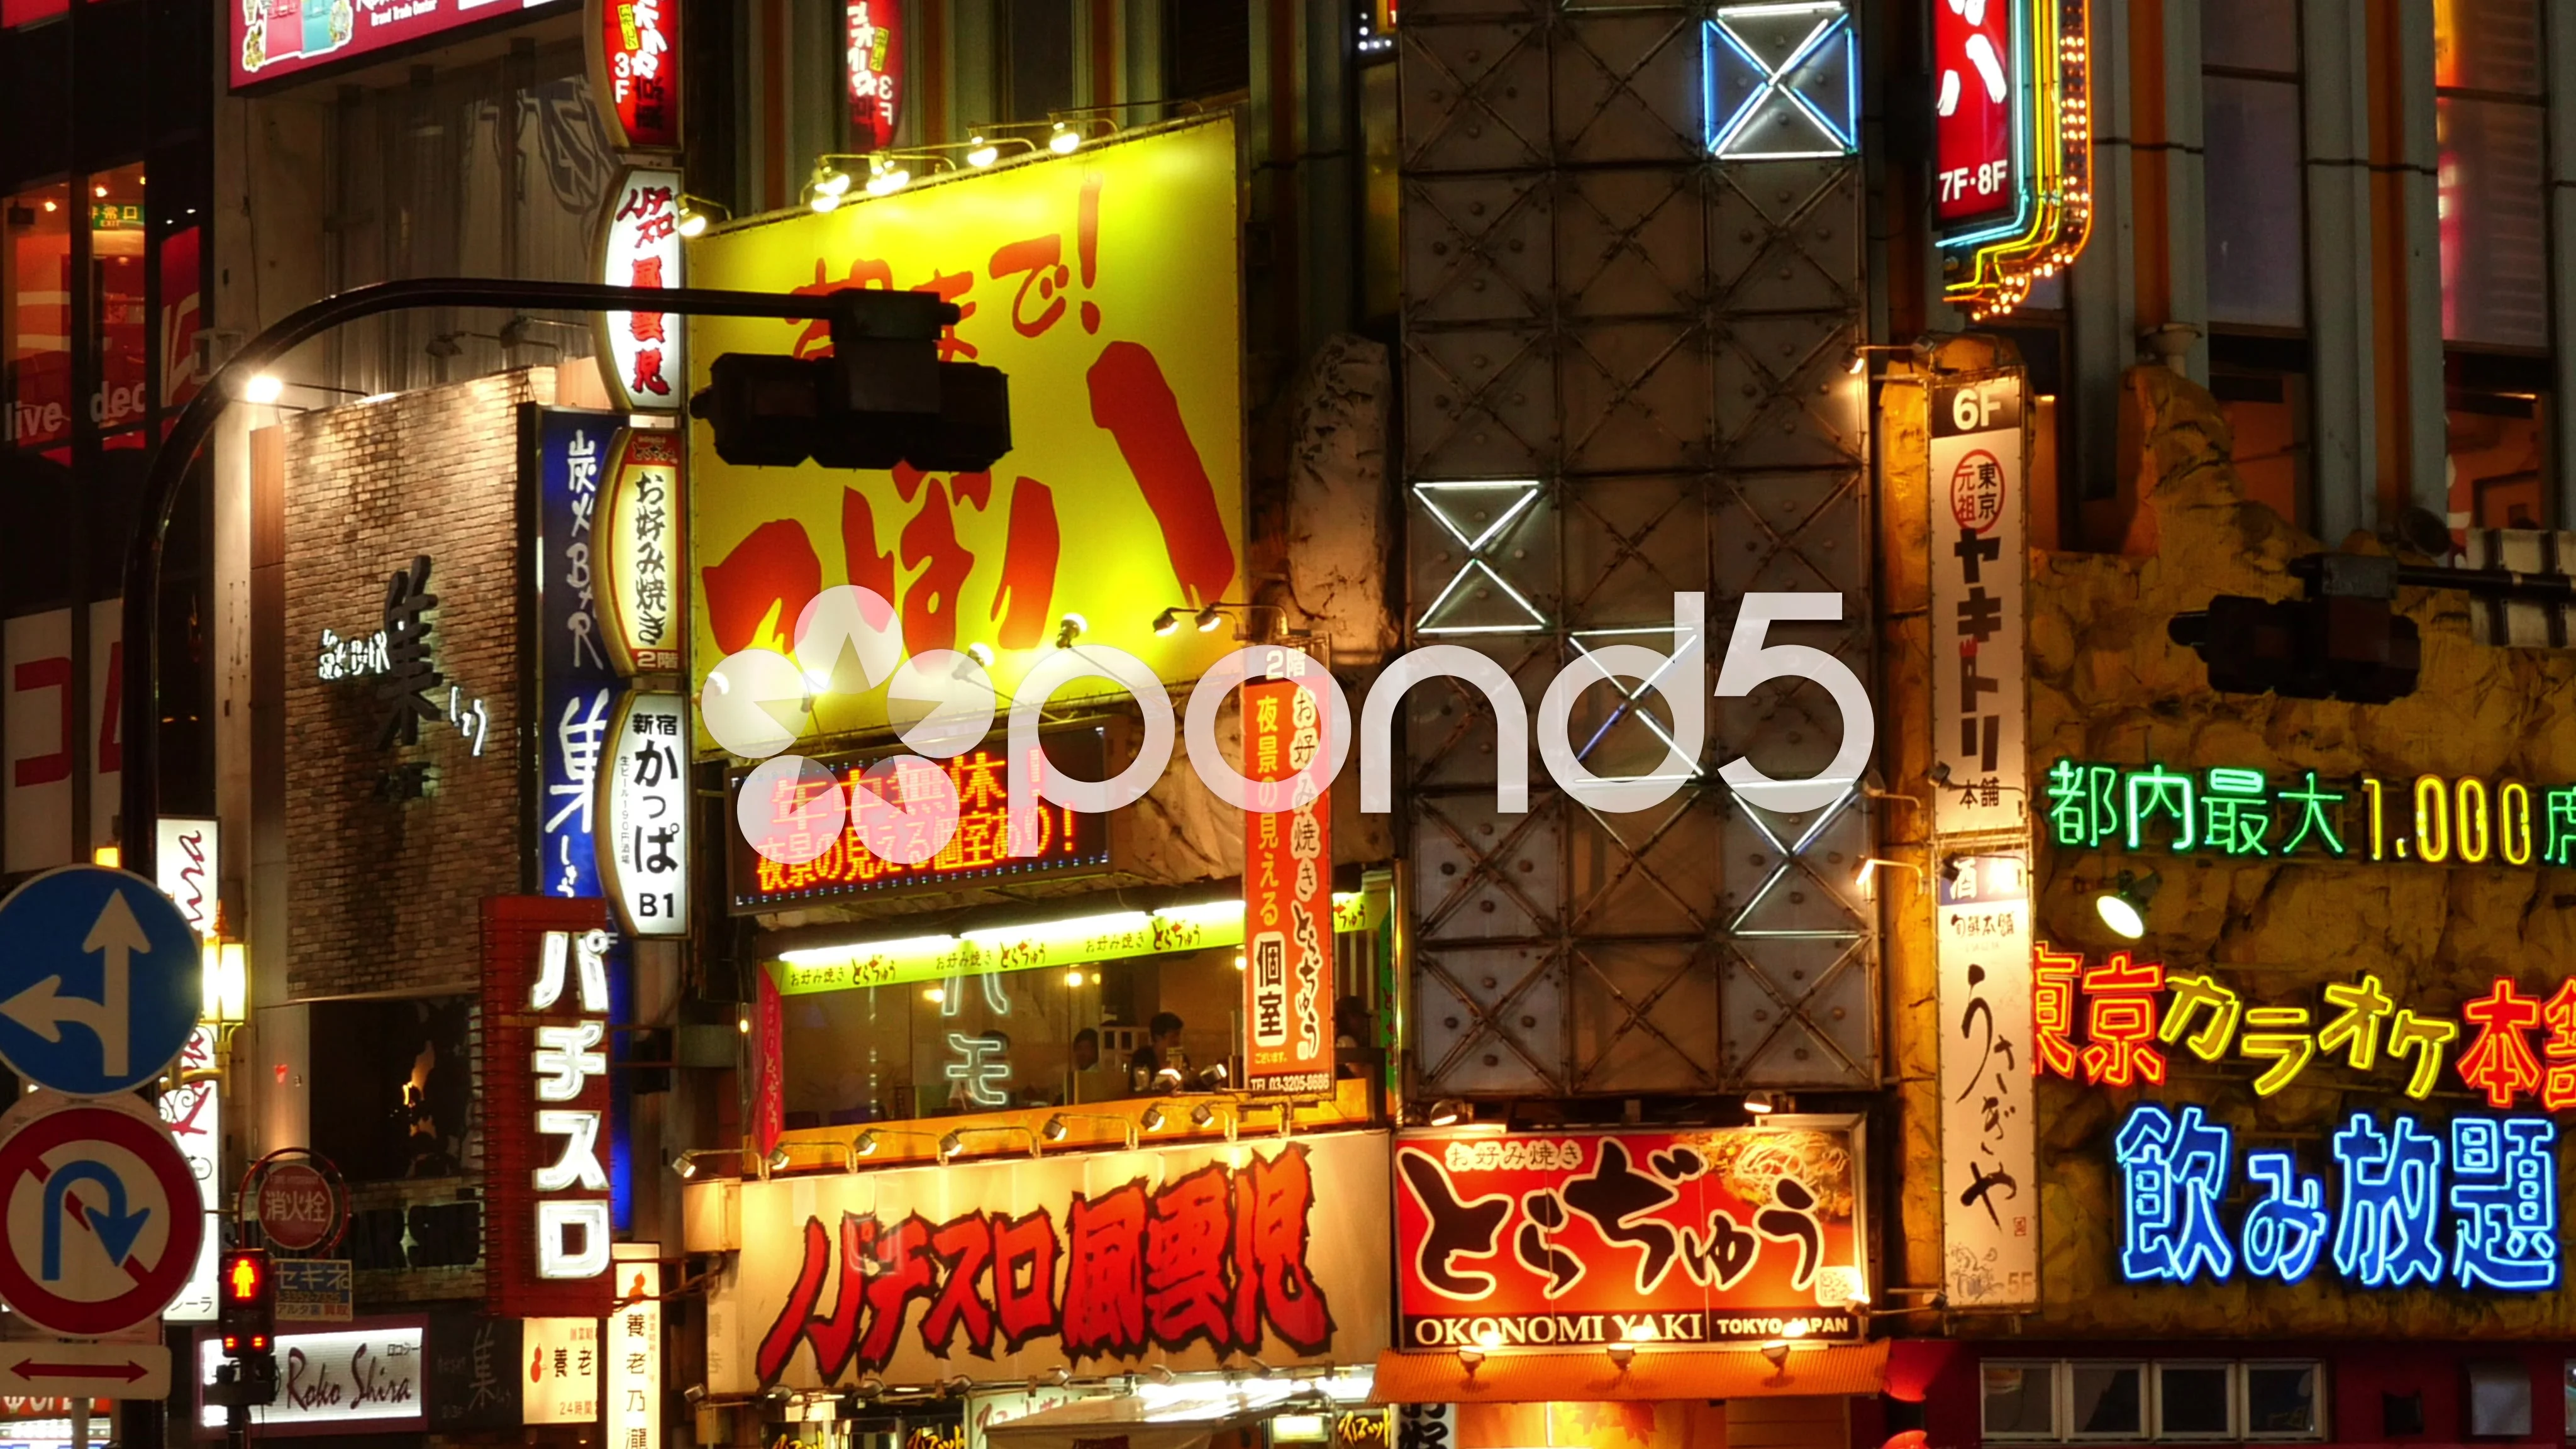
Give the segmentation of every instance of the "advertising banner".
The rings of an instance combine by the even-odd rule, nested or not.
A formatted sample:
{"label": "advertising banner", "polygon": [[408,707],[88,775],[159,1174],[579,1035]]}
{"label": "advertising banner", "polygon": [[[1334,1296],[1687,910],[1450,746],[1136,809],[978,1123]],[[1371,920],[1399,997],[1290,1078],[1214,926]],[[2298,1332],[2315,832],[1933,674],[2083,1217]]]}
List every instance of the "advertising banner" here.
{"label": "advertising banner", "polygon": [[1408,1133],[1397,1139],[1396,1259],[1398,1340],[1407,1349],[1579,1346],[1627,1342],[1696,1344],[1859,1336],[1864,1325],[1850,1305],[1867,1294],[1862,1132],[1857,1118],[1781,1118],[1759,1127],[1658,1132]]}
{"label": "advertising banner", "polygon": [[619,150],[675,151],[681,148],[681,0],[587,0],[584,30],[593,42],[589,57],[599,112]]}
{"label": "advertising banner", "polygon": [[849,95],[850,132],[854,149],[864,153],[893,145],[899,118],[903,79],[900,0],[844,0],[845,77]]}
{"label": "advertising banner", "polygon": [[605,1316],[610,1302],[609,1106],[608,1041],[610,993],[605,901],[493,896],[483,901],[481,1073],[488,1175],[483,1217],[487,1299],[493,1311],[510,1316]]}
{"label": "advertising banner", "polygon": [[604,630],[617,671],[630,676],[679,672],[687,632],[685,591],[681,589],[683,500],[682,464],[683,442],[677,430],[629,429],[619,433],[606,512],[597,538]]}
{"label": "advertising banner", "polygon": [[[938,345],[942,359],[998,367],[1010,376],[1014,449],[991,473],[957,474],[731,467],[702,447],[693,457],[690,549],[695,563],[694,683],[731,652],[755,645],[786,651],[805,607],[823,588],[852,583],[897,603],[908,652],[988,646],[994,685],[1010,699],[1032,666],[1064,636],[1130,651],[1167,683],[1187,682],[1236,645],[1225,631],[1154,630],[1158,614],[1243,598],[1242,410],[1236,142],[1231,119],[1218,118],[920,181],[883,196],[853,195],[829,215],[801,211],[715,231],[689,245],[696,286],[810,294],[865,287],[932,291],[965,313]],[[705,360],[727,352],[828,354],[826,323],[701,317],[692,321],[692,387],[706,384]],[[888,722],[882,688],[815,699],[815,729],[825,735],[873,729]],[[1077,679],[1054,697],[1062,703],[1115,690],[1106,680]]]}
{"label": "advertising banner", "polygon": [[2019,152],[2019,118],[2029,86],[2015,49],[2027,27],[2024,12],[2032,0],[1985,0],[1975,5],[1942,4],[1931,7],[1934,76],[1935,216],[1945,236],[2011,226],[2016,220],[2024,171],[2030,159]]}
{"label": "advertising banner", "polygon": [[[261,1436],[420,1432],[425,1428],[426,1328],[422,1318],[384,1320],[349,1329],[309,1333],[280,1333],[273,1339],[279,1367],[278,1400],[257,1412]],[[204,1401],[223,1357],[220,1337],[208,1331],[195,1344],[198,1438],[221,1438],[226,1408]]]}
{"label": "advertising banner", "polygon": [[676,693],[636,691],[625,696],[617,713],[601,807],[607,836],[600,863],[625,932],[640,937],[685,936],[688,928],[688,797],[686,700]]}
{"label": "advertising banner", "polygon": [[[1247,1039],[1244,1069],[1246,1090],[1264,1093],[1323,1093],[1332,1086],[1334,1027],[1330,819],[1329,791],[1317,791],[1302,777],[1287,785],[1328,749],[1326,708],[1317,694],[1291,678],[1247,683],[1243,689],[1244,775],[1254,783],[1254,805],[1289,804],[1288,810],[1246,811],[1244,1005]],[[1302,673],[1305,655],[1287,656]]]}
{"label": "advertising banner", "polygon": [[492,1317],[469,1309],[433,1312],[428,1336],[427,1413],[429,1430],[433,1435],[519,1429],[522,1422],[522,1320]]}
{"label": "advertising banner", "polygon": [[[606,1320],[606,1444],[621,1449],[662,1449],[662,1383],[663,1323],[660,1296],[665,1281],[660,1263],[624,1258],[615,1263],[618,1309]],[[624,1244],[619,1249],[645,1255],[659,1251],[651,1244]]]}
{"label": "advertising banner", "polygon": [[534,551],[538,606],[537,667],[540,681],[536,728],[542,785],[539,807],[539,893],[567,899],[602,895],[595,838],[599,767],[622,684],[611,653],[599,568],[610,463],[624,430],[610,415],[531,408],[523,410],[523,433],[537,501]]}
{"label": "advertising banner", "polygon": [[524,1351],[522,1421],[528,1425],[598,1423],[601,1417],[600,1387],[602,1376],[599,1318],[529,1318],[523,1325]]}
{"label": "advertising banner", "polygon": [[[186,1160],[198,1187],[207,1226],[196,1263],[186,1284],[161,1315],[168,1322],[207,1322],[217,1318],[217,1278],[220,1237],[220,1149],[223,1133],[220,1080],[210,1075],[201,1075],[163,1091],[154,1105]],[[183,1076],[217,1070],[216,1027],[201,1025],[193,1029],[176,1065]],[[171,863],[165,855],[157,863],[166,875]]]}
{"label": "advertising banner", "polygon": [[769,1384],[810,1389],[876,1375],[890,1382],[936,1382],[956,1373],[988,1380],[1027,1379],[1062,1366],[1084,1376],[1165,1364],[1178,1373],[1210,1369],[1254,1355],[1272,1365],[1369,1363],[1386,1344],[1386,1236],[1348,1228],[1347,1212],[1386,1201],[1388,1140],[1383,1133],[1346,1133],[1135,1152],[1109,1152],[742,1184],[740,1261],[716,1291],[708,1322],[731,1324],[734,1342],[709,1344],[710,1392],[739,1395]]}
{"label": "advertising banner", "polygon": [[518,15],[527,11],[563,9],[572,0],[230,0],[230,84],[234,88],[305,72],[440,35],[461,26]]}
{"label": "advertising banner", "polygon": [[2037,1303],[2039,1185],[2032,1075],[2032,920],[2027,853],[1946,856],[1936,878],[1935,919],[1938,989],[1945,1290],[1951,1303],[1965,1307],[2002,1307]]}
{"label": "advertising banner", "polygon": [[1931,389],[1929,427],[1929,597],[1931,638],[1933,827],[1937,834],[2023,830],[2028,822],[2026,609],[2027,553],[2023,376],[2018,372],[1945,381]]}

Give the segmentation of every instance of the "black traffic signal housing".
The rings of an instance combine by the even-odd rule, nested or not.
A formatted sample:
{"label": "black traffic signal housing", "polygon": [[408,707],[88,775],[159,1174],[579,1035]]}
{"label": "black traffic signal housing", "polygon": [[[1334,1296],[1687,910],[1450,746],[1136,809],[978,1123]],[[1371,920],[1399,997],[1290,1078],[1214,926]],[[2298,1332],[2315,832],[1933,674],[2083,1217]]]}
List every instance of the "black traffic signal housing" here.
{"label": "black traffic signal housing", "polygon": [[2207,663],[2211,688],[2224,693],[2273,693],[2290,698],[2385,704],[2413,693],[2421,667],[2419,627],[2392,607],[2400,567],[2393,558],[2323,553],[2292,560],[2292,571],[2307,583],[2308,598],[2277,601],[2230,595],[2215,596],[2205,610],[2178,614],[2168,624],[2168,637],[2195,650]]}
{"label": "black traffic signal housing", "polygon": [[834,296],[847,299],[845,310],[830,319],[833,354],[814,358],[738,353],[721,354],[710,363],[710,385],[691,400],[691,414],[711,424],[717,456],[737,466],[792,466],[811,459],[827,467],[882,470],[903,462],[925,471],[981,472],[1011,450],[1007,377],[995,368],[938,359],[941,331],[960,319],[960,308],[926,293],[855,289]]}
{"label": "black traffic signal housing", "polygon": [[242,1249],[225,1252],[221,1265],[218,1325],[224,1355],[235,1359],[272,1352],[275,1315],[275,1297],[269,1252],[262,1249]]}

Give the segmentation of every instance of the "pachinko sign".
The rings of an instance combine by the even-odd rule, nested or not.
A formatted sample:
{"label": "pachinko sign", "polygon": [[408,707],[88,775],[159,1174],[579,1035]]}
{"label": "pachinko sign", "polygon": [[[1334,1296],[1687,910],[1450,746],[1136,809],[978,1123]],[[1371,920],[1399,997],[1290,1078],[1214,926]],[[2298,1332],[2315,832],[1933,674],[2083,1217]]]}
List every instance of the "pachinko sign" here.
{"label": "pachinko sign", "polygon": [[871,1374],[889,1382],[937,1382],[961,1373],[983,1380],[1025,1379],[1064,1366],[1081,1375],[1153,1364],[1190,1372],[1257,1357],[1273,1365],[1367,1362],[1386,1345],[1385,1237],[1348,1228],[1326,1204],[1382,1203],[1388,1187],[1385,1135],[1352,1133],[1141,1152],[1118,1152],[740,1184],[741,1246],[737,1269],[714,1294],[708,1350],[711,1392],[742,1393],[772,1385],[806,1389],[853,1384]]}
{"label": "pachinko sign", "polygon": [[1799,1118],[1759,1127],[1673,1131],[1406,1134],[1397,1148],[1396,1260],[1399,1343],[1408,1350],[1660,1343],[1696,1344],[1858,1336],[1863,1326],[1852,1305],[1867,1298],[1861,1132],[1857,1119]]}
{"label": "pachinko sign", "polygon": [[[726,655],[753,646],[791,650],[804,612],[826,588],[848,583],[896,603],[904,637],[916,652],[985,650],[992,682],[1012,696],[1059,642],[1117,646],[1143,659],[1158,680],[1187,681],[1233,646],[1227,633],[1153,629],[1161,611],[1245,599],[1236,142],[1231,121],[1221,119],[853,198],[827,216],[804,212],[717,231],[689,244],[690,280],[701,287],[812,294],[860,288],[930,291],[963,311],[939,342],[939,359],[995,366],[1011,376],[1014,449],[995,471],[972,474],[732,467],[701,448],[692,509],[698,682]],[[825,322],[693,318],[695,386],[705,385],[705,361],[730,352],[828,356]],[[814,702],[815,725],[827,735],[881,728],[890,722],[883,696],[829,690]]]}

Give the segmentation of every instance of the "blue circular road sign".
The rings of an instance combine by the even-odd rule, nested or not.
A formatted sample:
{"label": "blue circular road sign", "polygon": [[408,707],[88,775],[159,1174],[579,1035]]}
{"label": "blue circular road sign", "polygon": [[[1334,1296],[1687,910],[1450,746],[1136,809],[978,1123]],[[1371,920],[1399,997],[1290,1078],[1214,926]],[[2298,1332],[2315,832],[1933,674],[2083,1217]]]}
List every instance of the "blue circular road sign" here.
{"label": "blue circular road sign", "polygon": [[121,869],[87,865],[59,868],[31,879],[0,901],[0,1058],[30,1082],[73,1096],[101,1096],[130,1090],[160,1075],[178,1055],[199,1017],[202,1002],[200,938],[176,906],[151,881]]}

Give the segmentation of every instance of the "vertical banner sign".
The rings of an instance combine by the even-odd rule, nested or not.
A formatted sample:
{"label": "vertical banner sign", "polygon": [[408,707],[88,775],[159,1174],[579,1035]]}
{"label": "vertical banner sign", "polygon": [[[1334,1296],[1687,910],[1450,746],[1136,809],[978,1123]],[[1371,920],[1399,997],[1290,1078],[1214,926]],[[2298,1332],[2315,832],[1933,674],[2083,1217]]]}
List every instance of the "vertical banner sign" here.
{"label": "vertical banner sign", "polygon": [[[607,1321],[606,1366],[606,1449],[661,1449],[662,1319],[659,1297],[662,1290],[662,1267],[658,1262],[621,1259],[614,1264],[618,1307]],[[644,1252],[658,1251],[649,1245],[634,1245]]]}
{"label": "vertical banner sign", "polygon": [[625,932],[638,937],[685,936],[688,910],[688,805],[686,700],[679,693],[637,692],[629,694],[618,711],[608,774],[601,791],[606,836],[600,859],[609,898],[615,903]]}
{"label": "vertical banner sign", "polygon": [[2037,1303],[2039,1189],[2032,1090],[2032,923],[2027,849],[2009,853],[1944,855],[1935,878],[1943,1192],[1944,1284],[1949,1303],[1969,1307],[2005,1307]]}
{"label": "vertical banner sign", "polygon": [[157,819],[155,864],[156,884],[175,902],[202,940],[216,939],[220,875],[217,821],[205,818],[164,816]]}
{"label": "vertical banner sign", "polygon": [[209,1074],[216,1069],[216,1027],[201,1025],[193,1029],[176,1065],[183,1084],[166,1089],[155,1102],[160,1116],[187,1162],[197,1185],[207,1225],[197,1260],[186,1282],[161,1316],[171,1322],[212,1322],[217,1316],[217,1284],[220,1226],[214,1215],[220,1210],[218,1181],[222,1125],[219,1083]]}
{"label": "vertical banner sign", "polygon": [[599,112],[608,122],[619,150],[675,151],[681,148],[680,0],[588,0],[585,30],[594,40],[591,62]]}
{"label": "vertical banner sign", "polygon": [[1932,4],[1934,65],[1935,218],[1945,240],[1967,241],[1978,233],[2016,230],[2024,165],[2016,91],[2028,88],[2015,51],[2022,26],[2019,13],[2031,0],[1986,0],[1973,4]]}
{"label": "vertical banner sign", "polygon": [[598,537],[600,572],[605,581],[606,632],[617,671],[630,676],[680,672],[683,664],[682,647],[688,632],[685,591],[675,587],[682,552],[685,509],[682,435],[676,430],[638,429],[622,431],[616,452],[605,523]]}
{"label": "vertical banner sign", "polygon": [[612,1230],[608,1172],[610,949],[604,901],[493,896],[482,906],[482,1081],[487,1124],[484,1232],[488,1302],[498,1315],[604,1317],[610,1307]]}
{"label": "vertical banner sign", "polygon": [[621,430],[606,415],[530,408],[539,530],[532,556],[537,560],[539,703],[534,723],[543,782],[538,812],[537,888],[541,894],[562,898],[595,897],[602,894],[594,840],[600,759],[607,745],[621,679],[613,663],[600,584],[601,539],[611,454]]}
{"label": "vertical banner sign", "polygon": [[1928,486],[1934,832],[1940,834],[2024,829],[2028,816],[2025,602],[2027,567],[2022,374],[2017,371],[1943,383],[1931,389]]}
{"label": "vertical banner sign", "polygon": [[854,150],[863,153],[893,145],[899,117],[901,77],[900,38],[901,0],[845,0],[845,69],[850,101],[850,131]]}
{"label": "vertical banner sign", "polygon": [[526,1320],[523,1330],[522,1421],[525,1425],[594,1424],[601,1420],[599,1346],[600,1320],[580,1318],[537,1318]]}
{"label": "vertical banner sign", "polygon": [[760,1155],[764,1160],[774,1153],[784,1130],[783,1083],[783,999],[771,971],[765,967],[757,972],[756,1069],[756,1094],[754,1110],[754,1138]]}
{"label": "vertical banner sign", "polygon": [[[1245,1072],[1248,1091],[1322,1093],[1332,1080],[1331,860],[1328,797],[1302,778],[1286,783],[1329,747],[1317,695],[1292,677],[1247,683],[1243,690],[1245,769],[1255,804],[1273,809],[1245,813]],[[1290,665],[1305,665],[1303,654],[1289,654]]]}
{"label": "vertical banner sign", "polygon": [[[683,179],[677,169],[628,168],[611,191],[599,249],[601,282],[608,285],[671,290],[684,285],[678,214]],[[686,372],[683,349],[684,325],[663,312],[601,313],[602,347],[608,388],[628,412],[675,412],[684,400]]]}

